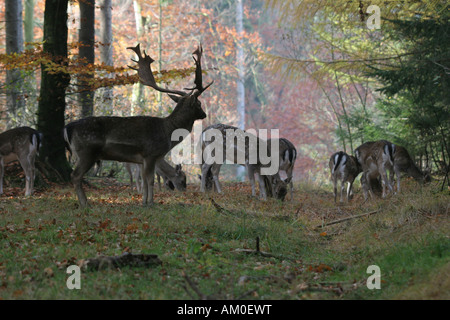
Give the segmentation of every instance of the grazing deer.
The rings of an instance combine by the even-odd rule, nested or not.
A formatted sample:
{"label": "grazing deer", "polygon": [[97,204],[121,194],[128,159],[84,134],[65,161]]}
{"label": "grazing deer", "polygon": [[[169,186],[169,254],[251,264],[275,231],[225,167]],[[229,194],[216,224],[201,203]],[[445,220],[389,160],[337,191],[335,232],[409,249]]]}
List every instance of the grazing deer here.
{"label": "grazing deer", "polygon": [[[403,172],[412,177],[418,182],[422,184],[431,180],[431,178],[428,169],[423,172],[416,166],[414,162],[411,158],[407,150],[404,147],[396,145],[396,150],[394,156],[394,169],[395,175],[397,179],[397,192],[401,192],[400,183],[400,173]],[[390,179],[391,183],[394,184],[393,174],[391,171]]]}
{"label": "grazing deer", "polygon": [[19,127],[4,132],[0,134],[0,194],[3,194],[3,184],[4,168],[5,164],[15,160],[19,161],[25,173],[26,186],[25,187],[25,195],[29,196],[33,193],[35,174],[35,158],[41,144],[42,136],[38,131],[29,127]]}
{"label": "grazing deer", "polygon": [[[185,191],[187,186],[186,181],[186,174],[183,172],[181,164],[175,166],[175,168],[163,159],[160,159],[156,164],[155,168],[159,189],[161,192],[161,185],[160,178],[163,177],[163,182],[166,187],[171,190]],[[128,172],[130,176],[130,185],[133,186],[133,175],[136,182],[136,187],[139,193],[142,191],[142,179],[141,175],[142,169],[142,165],[138,164],[129,163],[125,163],[125,167]]]}
{"label": "grazing deer", "polygon": [[101,117],[90,117],[72,122],[65,126],[64,133],[65,139],[73,153],[76,153],[78,161],[72,175],[72,180],[81,207],[86,207],[87,199],[81,183],[84,175],[97,160],[113,160],[122,162],[143,163],[143,205],[152,205],[155,168],[156,163],[161,159],[176,145],[183,140],[173,141],[171,136],[174,132],[178,134],[182,131],[183,138],[192,130],[194,122],[206,118],[205,113],[198,98],[213,82],[204,87],[202,83],[202,70],[201,65],[202,49],[200,45],[192,55],[196,65],[194,88],[188,88],[189,92],[161,88],[156,83],[151,68],[151,64],[154,60],[144,52],[142,56],[139,43],[136,47],[127,48],[135,52],[138,57],[138,61],[132,60],[138,64],[138,68],[131,68],[138,71],[140,82],[144,85],[149,86],[160,92],[166,93],[178,104],[170,115],[164,118],[146,116],[122,117],[105,116]]}
{"label": "grazing deer", "polygon": [[[293,180],[292,182],[294,166],[297,156],[297,151],[294,145],[288,140],[284,138],[279,138],[279,150],[280,156],[279,167],[279,171],[280,179],[284,180],[289,186],[290,192],[290,196],[291,202],[293,199]],[[281,177],[280,173],[284,173],[286,174],[286,178]]]}
{"label": "grazing deer", "polygon": [[[397,145],[393,149],[393,170],[391,166],[387,166],[390,170],[389,175],[389,182],[392,187],[394,186],[394,175],[396,176],[397,182],[397,192],[401,192],[401,171],[412,177],[421,184],[431,180],[431,178],[428,171],[422,172],[414,163],[408,152],[404,147]],[[363,189],[365,193],[370,193],[372,187],[372,183],[368,183],[366,177],[362,182]],[[359,147],[362,151],[375,144],[375,142],[367,142]],[[372,181],[375,181],[377,177],[376,172],[372,174]],[[382,140],[380,141],[393,145],[393,144],[388,141]]]}
{"label": "grazing deer", "polygon": [[354,181],[359,174],[362,170],[356,158],[343,152],[344,151],[340,151],[333,154],[330,158],[329,162],[329,166],[331,173],[331,179],[333,183],[334,191],[334,201],[337,202],[337,184],[339,180],[341,185],[340,192],[340,202],[343,203],[343,191],[345,187],[345,183],[348,182],[347,193],[347,203],[352,197],[353,193],[352,186]]}
{"label": "grazing deer", "polygon": [[388,188],[390,192],[394,192],[392,185],[388,178],[387,172],[388,170],[392,173],[394,170],[394,159],[397,147],[391,142],[384,140],[373,142],[367,142],[355,149],[355,154],[358,161],[362,168],[364,177],[361,178],[361,182],[365,198],[366,200],[368,194],[373,198],[373,194],[370,181],[373,181],[379,177],[381,177],[382,189],[382,198],[386,198],[386,188]]}
{"label": "grazing deer", "polygon": [[[245,164],[239,163],[246,166],[248,175],[252,188],[252,195],[256,196],[255,174],[257,175],[260,189],[260,197],[266,201],[268,195],[283,200],[286,194],[286,182],[280,179],[277,175],[267,176],[261,175],[261,168],[264,166],[257,155],[255,164],[250,163],[250,155],[253,151],[256,155],[256,149],[261,147],[267,144],[268,151],[270,151],[270,142],[264,142],[260,139],[233,126],[222,124],[216,124],[208,127],[203,131],[200,143],[202,150],[202,155],[205,155],[205,149],[212,144],[214,140],[207,142],[205,138],[209,130],[218,130],[223,138],[223,143],[222,148],[223,154],[223,158],[211,163],[210,159],[205,159],[202,156],[201,175],[201,192],[205,192],[208,185],[213,185],[218,193],[222,192],[219,180],[219,175],[222,164],[227,160],[235,162],[240,151],[244,156]],[[239,141],[233,140],[230,146],[234,152],[227,152],[227,130],[231,130]],[[255,146],[250,142],[246,142],[251,136],[256,142]],[[239,150],[240,146],[244,146],[244,150]]]}

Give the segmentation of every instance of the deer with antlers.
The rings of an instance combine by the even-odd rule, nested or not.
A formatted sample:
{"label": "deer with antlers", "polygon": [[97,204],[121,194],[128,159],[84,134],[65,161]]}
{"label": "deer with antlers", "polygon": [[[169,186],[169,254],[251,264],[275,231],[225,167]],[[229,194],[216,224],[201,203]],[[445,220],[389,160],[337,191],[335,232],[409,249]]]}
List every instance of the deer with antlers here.
{"label": "deer with antlers", "polygon": [[29,196],[33,193],[35,174],[35,158],[39,150],[40,144],[42,140],[42,135],[36,130],[29,127],[19,127],[7,131],[0,134],[0,194],[3,194],[3,185],[4,165],[17,159],[25,172],[26,187],[25,188],[25,195]]}
{"label": "deer with antlers", "polygon": [[202,80],[202,74],[201,59],[203,51],[201,45],[194,51],[193,56],[196,65],[194,87],[185,89],[189,92],[163,88],[157,85],[151,69],[151,64],[154,60],[144,52],[142,53],[139,45],[128,48],[136,53],[138,60],[132,60],[138,64],[137,68],[131,68],[137,71],[141,83],[167,95],[178,104],[169,116],[162,118],[148,116],[122,117],[105,116],[101,117],[90,117],[72,122],[65,126],[64,133],[65,139],[73,153],[76,153],[78,161],[72,174],[72,181],[81,207],[87,207],[87,199],[82,186],[82,178],[97,160],[114,160],[124,162],[143,163],[143,206],[153,205],[153,193],[155,166],[157,162],[165,156],[181,140],[173,141],[172,134],[181,128],[183,139],[192,130],[194,121],[204,119],[206,115],[202,108],[199,97],[213,82],[204,87]]}

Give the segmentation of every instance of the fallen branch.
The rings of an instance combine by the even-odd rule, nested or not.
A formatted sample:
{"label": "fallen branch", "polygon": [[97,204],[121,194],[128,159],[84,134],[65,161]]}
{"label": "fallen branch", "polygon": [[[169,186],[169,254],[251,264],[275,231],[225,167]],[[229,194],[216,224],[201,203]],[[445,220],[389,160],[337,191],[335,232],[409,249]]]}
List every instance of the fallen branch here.
{"label": "fallen branch", "polygon": [[212,204],[219,213],[224,213],[231,214],[233,213],[228,210],[224,208],[215,202],[215,200],[211,197],[210,196],[210,200]]}
{"label": "fallen branch", "polygon": [[[219,297],[217,297],[213,295],[207,295],[202,293],[197,286],[189,277],[184,271],[182,271],[182,275],[186,282],[189,286],[197,295],[199,300],[215,300]],[[186,286],[183,285],[183,287],[189,296],[191,296],[191,298],[195,299],[195,297],[193,297],[189,291]]]}
{"label": "fallen branch", "polygon": [[147,267],[161,265],[162,261],[158,257],[157,255],[151,254],[139,254],[125,253],[119,256],[104,256],[82,260],[79,265],[84,268],[88,270],[95,270],[95,271],[107,269],[120,268],[127,266],[134,267]]}
{"label": "fallen branch", "polygon": [[279,259],[283,259],[294,260],[287,257],[284,257],[280,255],[277,255],[262,251],[260,251],[260,243],[259,245],[260,240],[259,237],[256,237],[256,250],[250,249],[235,249],[234,252],[244,253],[249,254],[253,254],[260,255],[264,257],[268,257],[271,258],[271,257]]}
{"label": "fallen branch", "polygon": [[329,222],[329,223],[319,225],[314,228],[314,229],[323,228],[323,227],[331,225],[336,224],[353,219],[371,215],[379,212],[379,210],[376,210],[374,211],[362,214],[352,216],[337,220]]}

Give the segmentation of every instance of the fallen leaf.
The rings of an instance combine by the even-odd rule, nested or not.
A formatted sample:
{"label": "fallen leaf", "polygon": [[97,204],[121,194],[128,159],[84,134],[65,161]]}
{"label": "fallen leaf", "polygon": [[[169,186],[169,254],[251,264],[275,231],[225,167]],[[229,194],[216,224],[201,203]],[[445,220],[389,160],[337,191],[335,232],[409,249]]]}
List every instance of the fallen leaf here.
{"label": "fallen leaf", "polygon": [[44,272],[47,277],[49,277],[49,278],[54,276],[54,272],[53,272],[52,268],[48,267],[44,269]]}

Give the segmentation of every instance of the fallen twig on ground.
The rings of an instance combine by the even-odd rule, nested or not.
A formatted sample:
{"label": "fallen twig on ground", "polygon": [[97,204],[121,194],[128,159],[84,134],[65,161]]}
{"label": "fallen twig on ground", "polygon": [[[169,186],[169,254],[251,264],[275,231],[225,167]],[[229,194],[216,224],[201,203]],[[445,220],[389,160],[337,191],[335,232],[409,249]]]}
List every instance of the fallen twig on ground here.
{"label": "fallen twig on ground", "polygon": [[323,228],[323,227],[331,225],[336,224],[349,220],[362,217],[371,215],[379,212],[379,210],[375,210],[367,213],[356,215],[355,215],[341,219],[336,220],[323,224],[317,226],[313,229]]}
{"label": "fallen twig on ground", "polygon": [[126,266],[135,267],[147,267],[161,265],[162,261],[158,257],[157,255],[151,254],[139,254],[125,253],[119,256],[104,256],[82,260],[79,262],[80,267],[84,267],[88,270],[95,270],[95,271],[113,268],[121,268]]}

